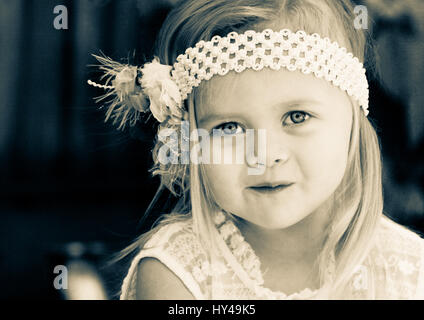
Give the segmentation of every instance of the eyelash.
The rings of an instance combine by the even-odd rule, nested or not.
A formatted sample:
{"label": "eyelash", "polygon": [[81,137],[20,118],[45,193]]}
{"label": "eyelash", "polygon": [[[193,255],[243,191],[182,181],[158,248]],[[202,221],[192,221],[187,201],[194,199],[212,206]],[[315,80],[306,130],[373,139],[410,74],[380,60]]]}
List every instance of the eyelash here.
{"label": "eyelash", "polygon": [[[283,119],[283,124],[287,119],[291,119],[292,121],[292,123],[290,124],[285,124],[288,126],[294,126],[302,124],[310,119],[311,115],[309,113],[302,111],[292,111],[288,113],[287,114]],[[301,114],[304,116],[304,120],[301,122],[296,123],[296,122],[293,121],[292,116],[296,114]]]}
{"label": "eyelash", "polygon": [[[226,129],[222,129],[227,125],[232,124],[238,126],[243,129],[243,133],[244,131],[244,130],[240,125],[239,123],[235,122],[225,122],[227,123],[223,123],[213,128],[213,130],[219,130],[223,131]],[[237,133],[227,134],[230,135],[234,135],[239,134],[239,132],[235,132]]]}
{"label": "eyelash", "polygon": [[[305,122],[309,120],[311,116],[309,113],[302,111],[292,111],[287,113],[284,117],[282,122],[284,123],[287,119],[291,119],[292,123],[285,125],[290,127],[300,125]],[[235,122],[227,122],[219,125],[213,128],[213,130],[224,130],[223,128],[227,125],[232,124],[238,126],[244,130],[239,123]],[[296,114],[302,114],[304,117],[304,121],[300,122],[297,123],[293,121],[292,116]],[[240,133],[238,132],[228,135],[235,135]]]}

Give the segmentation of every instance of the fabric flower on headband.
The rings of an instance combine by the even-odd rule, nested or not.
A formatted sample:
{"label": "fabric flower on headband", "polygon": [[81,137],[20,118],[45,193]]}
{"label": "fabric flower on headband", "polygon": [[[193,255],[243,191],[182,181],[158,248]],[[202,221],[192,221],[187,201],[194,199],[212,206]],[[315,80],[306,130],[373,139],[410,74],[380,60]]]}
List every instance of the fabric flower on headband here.
{"label": "fabric flower on headband", "polygon": [[141,71],[143,75],[140,80],[143,90],[150,99],[150,109],[154,117],[160,122],[162,122],[170,115],[180,118],[182,117],[181,102],[181,96],[179,88],[171,78],[171,72],[172,66],[164,65],[160,63],[158,58],[156,58],[150,63],[145,64]]}
{"label": "fabric flower on headband", "polygon": [[96,103],[113,96],[112,100],[107,102],[108,106],[105,120],[113,119],[114,124],[119,122],[118,129],[124,129],[127,122],[133,127],[140,117],[141,113],[145,113],[150,110],[155,119],[161,123],[169,117],[174,117],[181,118],[183,114],[181,107],[181,95],[178,87],[171,78],[171,66],[161,64],[157,58],[141,67],[126,65],[116,62],[108,57],[93,55],[101,64],[99,69],[105,73],[100,79],[106,78],[106,84],[102,85],[89,80],[87,84],[110,91],[106,94],[97,98]]}

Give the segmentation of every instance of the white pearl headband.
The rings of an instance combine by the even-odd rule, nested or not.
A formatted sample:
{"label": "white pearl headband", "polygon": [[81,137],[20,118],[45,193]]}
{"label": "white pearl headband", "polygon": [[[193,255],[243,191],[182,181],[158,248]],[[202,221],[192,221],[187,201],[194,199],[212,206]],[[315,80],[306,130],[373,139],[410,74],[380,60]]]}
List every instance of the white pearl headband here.
{"label": "white pearl headband", "polygon": [[276,70],[285,68],[291,71],[299,70],[305,74],[313,73],[317,78],[323,78],[345,91],[352,97],[358,101],[366,115],[368,114],[368,83],[363,65],[352,53],[347,53],[346,48],[342,48],[335,42],[331,42],[329,38],[322,39],[318,34],[308,35],[303,30],[294,33],[287,29],[277,32],[267,29],[262,32],[248,31],[242,34],[231,32],[225,37],[215,36],[209,42],[199,41],[194,48],[188,48],[185,53],[179,56],[172,72],[172,77],[180,89],[183,99],[186,99],[188,94],[204,80],[208,80],[217,74],[223,76],[233,70],[239,73],[249,68],[259,71],[266,67]]}
{"label": "white pearl headband", "polygon": [[284,68],[290,71],[298,70],[306,74],[313,74],[318,78],[323,78],[344,91],[358,102],[367,117],[368,113],[369,93],[366,71],[361,62],[344,48],[327,38],[322,38],[317,34],[308,35],[303,31],[293,32],[287,29],[276,32],[267,28],[262,33],[250,30],[240,34],[232,32],[225,37],[215,36],[209,41],[200,41],[194,47],[186,49],[185,53],[178,56],[174,66],[162,65],[157,58],[141,67],[120,64],[106,57],[96,57],[101,64],[100,69],[105,72],[106,84],[101,85],[89,80],[88,84],[111,91],[98,99],[98,101],[111,96],[115,97],[109,104],[106,120],[114,117],[114,123],[120,121],[120,129],[128,122],[133,126],[141,114],[149,110],[160,123],[169,118],[178,119],[184,118],[183,102],[195,87],[199,86],[202,81],[210,80],[215,75],[223,76],[232,71],[239,73],[247,69],[260,70],[267,67],[276,70]]}

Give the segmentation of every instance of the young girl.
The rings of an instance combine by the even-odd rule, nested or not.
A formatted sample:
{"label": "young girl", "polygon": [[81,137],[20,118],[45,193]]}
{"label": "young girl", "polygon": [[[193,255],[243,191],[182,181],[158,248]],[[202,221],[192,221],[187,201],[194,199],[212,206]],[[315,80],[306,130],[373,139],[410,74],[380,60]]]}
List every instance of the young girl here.
{"label": "young girl", "polygon": [[[424,239],[382,216],[381,164],[378,140],[368,118],[368,86],[363,65],[367,48],[364,32],[355,28],[353,7],[349,0],[310,1],[306,0],[184,0],[166,18],[158,40],[155,60],[140,67],[119,64],[105,57],[98,57],[108,79],[105,85],[88,83],[109,90],[106,97],[112,97],[107,114],[122,128],[128,123],[134,126],[142,112],[150,112],[160,124],[158,140],[154,149],[155,173],[161,177],[161,185],[179,197],[179,202],[171,214],[164,216],[158,225],[123,251],[122,256],[133,253],[131,265],[122,285],[121,299],[407,299],[424,298]],[[244,140],[242,161],[221,161],[227,156],[240,156],[239,142]]]}

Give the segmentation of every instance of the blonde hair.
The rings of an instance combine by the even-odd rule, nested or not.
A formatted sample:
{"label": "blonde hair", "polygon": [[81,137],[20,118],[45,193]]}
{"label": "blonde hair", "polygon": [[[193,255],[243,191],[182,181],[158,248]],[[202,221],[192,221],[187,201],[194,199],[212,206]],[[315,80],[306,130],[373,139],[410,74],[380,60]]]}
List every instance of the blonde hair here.
{"label": "blonde hair", "polygon": [[[209,41],[215,34],[223,36],[232,31],[241,32],[250,29],[261,31],[265,28],[303,30],[309,33],[318,33],[323,37],[328,37],[344,46],[363,62],[370,51],[364,31],[355,29],[353,21],[354,17],[352,3],[348,0],[324,0],[320,2],[305,0],[186,0],[179,2],[178,6],[171,11],[163,25],[156,44],[156,54],[164,64],[172,65],[178,55],[201,40]],[[343,179],[333,196],[332,219],[327,240],[319,259],[321,283],[324,278],[323,271],[327,269],[329,252],[335,251],[336,256],[335,280],[326,297],[339,297],[355,266],[365,258],[382,212],[381,164],[379,143],[375,131],[356,103],[352,102],[353,116],[348,165]],[[158,153],[162,143],[158,140],[153,151],[154,165],[153,174],[161,177],[161,185],[158,192],[166,188],[179,197],[179,201],[173,213],[165,216],[158,226],[180,220],[193,219],[195,232],[208,250],[213,254],[215,234],[216,230],[213,225],[210,214],[216,209],[207,184],[203,180],[202,167],[194,164],[161,164],[158,159]],[[202,84],[185,100],[185,108],[189,112],[190,130],[196,129],[195,105],[200,101],[206,87]],[[156,230],[155,228],[134,241],[132,245],[123,250],[118,258],[123,257],[142,247],[144,243]],[[172,128],[181,134],[178,124],[163,122],[159,129]]]}

